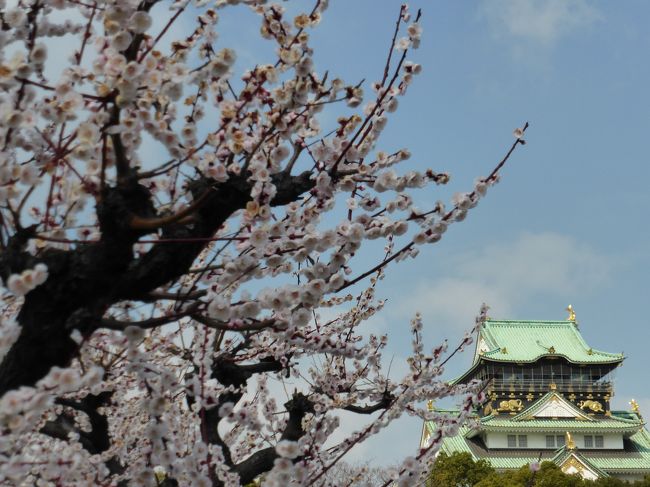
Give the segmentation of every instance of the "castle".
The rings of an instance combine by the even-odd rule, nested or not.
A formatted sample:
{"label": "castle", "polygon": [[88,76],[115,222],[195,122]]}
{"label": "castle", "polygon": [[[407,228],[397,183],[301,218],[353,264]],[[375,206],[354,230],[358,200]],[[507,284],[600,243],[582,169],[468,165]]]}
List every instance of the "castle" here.
{"label": "castle", "polygon": [[[475,460],[486,459],[499,471],[514,469],[540,460],[555,462],[565,473],[578,474],[587,479],[609,476],[631,481],[641,479],[650,473],[650,436],[635,400],[631,401],[632,411],[611,410],[610,401],[614,394],[613,381],[614,372],[623,363],[624,355],[595,350],[586,343],[579,330],[573,311],[569,306],[570,316],[566,321],[500,321],[488,319],[479,329],[472,366],[454,383],[466,383],[474,379],[486,381],[487,400],[475,418],[478,428],[463,426],[457,436],[444,439],[441,450],[447,453],[469,452]],[[423,428],[421,445],[426,446],[435,429],[434,421],[426,421]]]}

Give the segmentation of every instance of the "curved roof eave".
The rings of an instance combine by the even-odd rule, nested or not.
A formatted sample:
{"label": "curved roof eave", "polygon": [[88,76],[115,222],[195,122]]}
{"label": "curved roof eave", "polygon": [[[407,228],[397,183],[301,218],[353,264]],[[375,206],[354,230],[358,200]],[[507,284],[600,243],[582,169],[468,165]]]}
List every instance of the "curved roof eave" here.
{"label": "curved roof eave", "polygon": [[[535,361],[544,356],[553,357],[561,356],[571,363],[580,364],[618,363],[624,359],[623,354],[605,352],[596,350],[589,346],[580,332],[575,322],[567,321],[495,320],[487,320],[482,324],[477,341],[482,344],[479,352],[474,356],[474,362],[478,362],[481,357],[489,357],[493,360],[501,362],[530,363]],[[500,357],[504,352],[509,353],[508,357]],[[499,358],[493,357],[499,353]]]}
{"label": "curved roof eave", "polygon": [[479,355],[479,359],[490,360],[488,361],[503,363],[533,363],[542,358],[551,357],[560,357],[565,359],[572,364],[583,365],[613,364],[622,362],[626,357],[622,354],[615,355],[604,352],[600,352],[595,350],[593,352],[594,355],[610,355],[611,359],[605,359],[590,361],[573,360],[565,354],[553,353],[544,353],[540,354],[534,358],[530,359],[517,358],[513,359],[509,358],[494,358],[488,354],[497,353],[502,349],[499,348]]}
{"label": "curved roof eave", "polygon": [[478,359],[467,371],[457,378],[448,381],[448,384],[453,385],[460,383],[461,381],[469,376],[485,362],[502,363],[533,363],[543,358],[554,357],[560,357],[565,359],[572,364],[581,365],[615,364],[622,362],[625,358],[622,354],[617,358],[610,361],[587,362],[573,361],[564,355],[558,354],[542,354],[532,360],[508,359],[499,360],[488,356],[485,354],[480,354]]}

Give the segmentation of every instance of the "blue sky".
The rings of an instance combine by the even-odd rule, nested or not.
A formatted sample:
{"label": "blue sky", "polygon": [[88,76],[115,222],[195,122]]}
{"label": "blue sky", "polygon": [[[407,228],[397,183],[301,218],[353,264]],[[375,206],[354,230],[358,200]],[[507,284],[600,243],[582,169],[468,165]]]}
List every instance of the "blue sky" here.
{"label": "blue sky", "polygon": [[[647,312],[650,233],[646,215],[650,208],[648,140],[650,125],[649,3],[641,1],[614,2],[570,0],[495,0],[470,2],[410,1],[412,11],[422,7],[424,33],[421,47],[410,57],[424,68],[391,120],[379,149],[407,147],[413,152],[409,167],[451,171],[450,188],[434,188],[417,197],[422,208],[439,199],[448,200],[453,192],[470,190],[476,176],[486,176],[512,142],[512,130],[529,120],[528,145],[519,148],[502,174],[502,180],[462,224],[454,225],[438,245],[423,248],[418,259],[390,268],[377,293],[389,299],[385,312],[371,326],[389,333],[396,362],[409,354],[408,321],[416,309],[424,313],[426,338],[432,347],[442,339],[459,340],[484,300],[492,306],[491,317],[507,319],[564,319],[569,302],[574,306],[585,339],[593,348],[625,353],[627,358],[617,377],[616,408],[627,408],[630,398],[637,398],[645,415],[650,415],[650,386],[647,376],[649,338]],[[391,0],[332,0],[320,26],[312,32],[316,66],[350,82],[366,78],[366,84],[380,77],[400,2]],[[260,22],[242,7],[224,11],[219,26],[222,42],[239,50],[239,66],[273,61],[272,46],[256,36]],[[417,446],[421,425],[418,419],[406,419],[353,454],[353,459],[387,463],[412,453]],[[472,356],[469,350],[450,365],[447,379],[467,368]],[[290,11],[310,10],[311,2],[285,2]]]}
{"label": "blue sky", "polygon": [[[502,179],[461,224],[453,225],[439,244],[422,247],[418,259],[390,267],[378,288],[378,297],[389,298],[383,313],[368,325],[367,331],[388,332],[392,344],[386,359],[394,358],[391,375],[397,377],[410,350],[409,320],[416,311],[423,312],[426,342],[432,347],[446,338],[456,343],[470,327],[482,301],[491,305],[490,316],[505,319],[565,319],[567,304],[574,305],[584,338],[592,347],[628,356],[617,377],[616,409],[628,408],[629,399],[637,398],[645,415],[650,417],[649,342],[647,311],[650,234],[646,213],[650,210],[648,133],[650,129],[650,30],[650,3],[639,0],[616,2],[576,0],[488,0],[470,2],[410,1],[411,11],[422,8],[423,44],[409,58],[424,66],[390,120],[378,149],[391,151],[408,146],[413,156],[402,170],[428,168],[452,173],[448,188],[431,188],[416,195],[417,206],[428,208],[439,199],[448,201],[455,191],[470,191],[476,177],[488,175],[513,141],[512,130],[528,120],[527,145],[518,149],[502,173]],[[355,83],[365,78],[365,87],[381,76],[400,1],[390,0],[332,0],[320,26],[311,32],[316,69]],[[272,44],[259,38],[259,18],[243,6],[221,10],[219,47],[233,47],[238,51],[237,73],[248,66],[276,61]],[[406,418],[353,452],[350,460],[389,464],[416,451],[422,424],[418,418]],[[472,349],[450,363],[444,379],[451,379],[469,366]],[[312,1],[281,2],[292,13],[311,10]],[[362,254],[355,264],[358,272],[375,262],[369,254]],[[167,38],[187,36],[187,24],[177,23]],[[340,111],[325,111],[321,122],[326,131]],[[344,433],[362,425],[346,416]],[[168,15],[161,10],[155,24],[163,23]]]}

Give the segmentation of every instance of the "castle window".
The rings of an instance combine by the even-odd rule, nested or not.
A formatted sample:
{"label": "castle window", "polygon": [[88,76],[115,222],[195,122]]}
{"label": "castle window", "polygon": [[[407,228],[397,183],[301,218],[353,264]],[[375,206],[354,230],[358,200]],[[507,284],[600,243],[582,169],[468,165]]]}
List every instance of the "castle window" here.
{"label": "castle window", "polygon": [[527,447],[527,435],[519,435],[518,437],[518,441],[519,447]]}
{"label": "castle window", "polygon": [[584,438],[584,447],[587,448],[593,448],[593,436],[589,435],[585,435]]}
{"label": "castle window", "polygon": [[546,437],[546,447],[549,448],[554,448],[555,446],[555,436],[551,435],[547,436]]}
{"label": "castle window", "polygon": [[517,439],[516,435],[508,435],[507,438],[507,444],[509,448],[516,448],[517,444]]}
{"label": "castle window", "polygon": [[604,446],[604,440],[603,436],[595,436],[595,447],[598,448],[603,448]]}
{"label": "castle window", "polygon": [[563,435],[557,435],[556,438],[556,443],[558,448],[564,446],[565,444],[565,436]]}

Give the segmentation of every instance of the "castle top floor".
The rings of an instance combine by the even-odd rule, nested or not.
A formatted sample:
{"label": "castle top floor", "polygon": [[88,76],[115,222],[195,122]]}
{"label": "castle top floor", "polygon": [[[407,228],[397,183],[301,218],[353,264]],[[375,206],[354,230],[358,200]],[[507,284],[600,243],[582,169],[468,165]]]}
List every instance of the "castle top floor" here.
{"label": "castle top floor", "polygon": [[600,404],[596,413],[606,413],[609,409],[609,402],[614,393],[613,384],[614,372],[624,359],[623,354],[604,352],[590,347],[583,338],[573,315],[571,320],[558,321],[486,320],[479,329],[472,367],[453,382],[464,383],[476,379],[487,382],[487,395],[497,404],[506,401],[517,402],[517,410],[538,399],[550,390],[558,391],[576,405],[594,405],[594,400]]}

